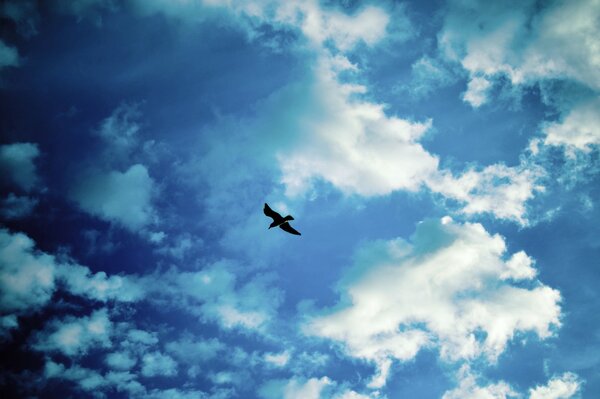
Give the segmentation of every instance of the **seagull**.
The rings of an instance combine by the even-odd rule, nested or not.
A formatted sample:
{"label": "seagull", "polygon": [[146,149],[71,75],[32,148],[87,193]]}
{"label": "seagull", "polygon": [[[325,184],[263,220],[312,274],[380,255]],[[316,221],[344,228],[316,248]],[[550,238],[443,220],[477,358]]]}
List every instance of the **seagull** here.
{"label": "seagull", "polygon": [[269,229],[275,227],[279,227],[283,230],[291,234],[298,235],[302,234],[296,230],[287,222],[295,219],[290,215],[283,217],[278,213],[274,211],[265,203],[264,208],[264,214],[269,217],[273,219],[273,221],[269,227]]}

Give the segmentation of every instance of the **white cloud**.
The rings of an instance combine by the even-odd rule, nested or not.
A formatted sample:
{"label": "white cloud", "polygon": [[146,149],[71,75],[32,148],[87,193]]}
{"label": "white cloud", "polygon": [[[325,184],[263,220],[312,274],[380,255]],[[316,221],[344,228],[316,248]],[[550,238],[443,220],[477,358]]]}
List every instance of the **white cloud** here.
{"label": "white cloud", "polygon": [[140,282],[137,278],[130,276],[107,276],[105,272],[92,273],[87,267],[75,264],[58,262],[54,256],[35,250],[35,242],[23,233],[12,233],[4,229],[0,229],[0,311],[17,314],[25,314],[37,311],[48,303],[56,290],[60,288],[84,298],[105,302],[111,300],[127,302],[141,299],[145,295]]}
{"label": "white cloud", "polygon": [[427,184],[432,191],[466,204],[460,211],[468,215],[483,213],[490,213],[498,218],[515,221],[523,225],[527,224],[527,217],[526,202],[534,197],[536,191],[544,191],[544,187],[537,184],[537,180],[544,175],[542,171],[531,166],[524,165],[516,167],[508,167],[502,164],[495,164],[486,167],[481,170],[469,169],[457,177],[446,171],[442,171],[428,180]]}
{"label": "white cloud", "polygon": [[[600,14],[600,3],[596,0],[584,0],[586,1],[549,3],[540,9],[533,1],[523,1],[517,5],[505,3],[489,2],[450,2],[439,39],[443,51],[451,58],[459,61],[470,74],[472,80],[479,81],[505,76],[515,85],[530,84],[543,79],[573,79],[595,90],[600,89],[600,46],[597,39],[600,35],[600,28],[596,22]],[[564,23],[564,17],[568,15],[569,23]],[[486,98],[474,102],[480,105]]]}
{"label": "white cloud", "polygon": [[[159,13],[190,23],[196,23],[201,22],[219,10],[229,11],[233,17],[237,17],[237,26],[244,26],[251,38],[257,36],[256,27],[266,23],[279,27],[297,29],[316,47],[332,44],[341,51],[349,51],[360,42],[369,46],[373,46],[382,40],[387,34],[387,28],[391,18],[389,13],[381,8],[370,5],[361,8],[351,15],[329,8],[322,7],[317,0],[300,1],[292,0],[284,2],[270,1],[223,2],[208,0],[196,2],[176,2],[160,0],[144,1],[138,0],[133,2],[136,10],[143,15]],[[394,17],[405,20],[407,16],[397,13]],[[402,26],[411,24],[403,24],[398,21],[394,21]]]}
{"label": "white cloud", "polygon": [[108,221],[115,222],[131,230],[136,231],[152,223],[155,217],[155,211],[151,203],[154,190],[154,181],[149,175],[146,166],[136,163],[123,173],[118,171],[90,173],[75,186],[71,193],[72,197],[84,211]]}
{"label": "white cloud", "polygon": [[[183,304],[188,311],[199,314],[202,318],[216,321],[224,328],[229,329],[239,327],[258,331],[265,327],[274,314],[276,309],[281,301],[281,295],[279,291],[266,285],[269,281],[259,275],[244,284],[238,284],[233,270],[234,266],[226,261],[220,261],[196,272],[167,273],[162,280],[161,287],[164,287],[164,281],[168,282],[169,296],[174,299],[176,304]],[[196,303],[200,301],[200,306]]]}
{"label": "white cloud", "polygon": [[560,292],[538,282],[530,282],[527,286],[511,284],[515,280],[525,281],[532,279],[531,260],[523,251],[507,257],[504,239],[498,235],[491,235],[479,224],[458,224],[445,217],[441,222],[427,221],[420,224],[410,244],[401,239],[373,243],[359,252],[355,265],[340,282],[339,288],[342,299],[336,307],[314,316],[304,327],[306,333],[341,342],[349,355],[374,362],[378,367],[378,373],[371,383],[372,387],[383,386],[393,359],[404,361],[414,358],[422,347],[438,347],[442,359],[446,361],[468,360],[483,357],[492,362],[503,352],[508,341],[520,332],[535,332],[542,340],[552,335],[552,328],[560,325]]}
{"label": "white cloud", "polygon": [[143,298],[144,294],[144,290],[140,283],[131,277],[124,277],[116,275],[109,276],[103,271],[92,273],[87,267],[78,265],[68,264],[57,265],[57,276],[65,285],[68,291],[73,294],[104,302],[111,300],[116,300],[124,302],[131,302]]}
{"label": "white cloud", "polygon": [[44,331],[39,334],[37,341],[33,346],[34,349],[47,352],[59,351],[68,356],[78,356],[86,353],[90,348],[99,347],[110,347],[111,343],[110,337],[113,327],[111,322],[108,317],[106,309],[102,309],[93,312],[90,316],[86,316],[79,318],[68,317],[63,320],[55,320],[50,322],[46,327]]}
{"label": "white cloud", "polygon": [[546,135],[544,143],[549,145],[573,147],[582,150],[589,150],[591,146],[600,144],[600,97],[579,104],[572,108],[560,121],[543,124],[543,130]]}
{"label": "white cloud", "polygon": [[13,193],[9,193],[7,197],[0,200],[0,217],[1,217],[7,220],[12,220],[25,218],[31,214],[38,203],[38,199],[26,196],[18,196]]}
{"label": "white cloud", "polygon": [[506,382],[502,381],[484,386],[480,386],[477,382],[477,378],[466,365],[460,369],[458,378],[460,382],[458,387],[452,390],[445,392],[442,399],[463,399],[467,398],[472,399],[500,399],[517,398],[521,396],[512,389]]}
{"label": "white cloud", "polygon": [[4,179],[8,179],[25,191],[30,191],[35,188],[39,180],[37,174],[36,167],[34,161],[41,154],[36,143],[13,143],[12,144],[0,145],[0,171]]}
{"label": "white cloud", "polygon": [[303,140],[290,151],[281,151],[278,157],[283,175],[282,180],[289,195],[294,195],[307,190],[312,179],[319,178],[329,182],[344,192],[370,196],[388,194],[395,190],[417,191],[429,175],[437,171],[438,159],[426,151],[417,141],[430,127],[432,121],[412,122],[394,117],[389,117],[385,114],[383,105],[366,102],[353,98],[352,93],[365,88],[338,83],[329,59],[323,59],[318,69],[310,96],[310,116],[301,113],[297,118],[307,126],[302,126]]}
{"label": "white cloud", "polygon": [[582,383],[578,376],[572,373],[567,372],[559,376],[556,376],[550,379],[546,385],[542,386],[538,386],[529,390],[529,399],[567,399],[571,398],[581,390]]}
{"label": "white cloud", "polygon": [[0,309],[4,312],[20,312],[28,310],[35,310],[46,304],[50,299],[55,289],[55,260],[51,255],[34,252],[34,242],[24,234],[19,233],[13,234],[4,229],[0,229]]}
{"label": "white cloud", "polygon": [[163,376],[173,376],[177,374],[177,364],[173,358],[157,351],[145,354],[142,358],[142,367],[141,374],[146,377]]}
{"label": "white cloud", "polygon": [[266,362],[273,365],[277,367],[283,367],[289,362],[290,358],[290,354],[288,351],[284,351],[280,353],[266,353],[264,354],[264,358],[265,362]]}
{"label": "white cloud", "polygon": [[192,364],[196,364],[213,359],[227,347],[218,340],[214,338],[203,340],[195,340],[189,336],[185,336],[179,340],[166,343],[165,350],[181,361]]}
{"label": "white cloud", "polygon": [[268,399],[321,399],[321,393],[325,387],[329,386],[333,382],[327,377],[323,377],[321,378],[302,379],[294,378],[287,380],[273,380],[268,382],[261,387],[258,394],[263,398]]}
{"label": "white cloud", "polygon": [[117,372],[111,371],[103,375],[96,370],[85,368],[75,364],[70,367],[65,367],[62,363],[57,363],[51,360],[46,360],[44,368],[44,377],[47,379],[54,379],[59,378],[75,382],[83,390],[87,392],[93,392],[95,396],[103,397],[103,394],[108,388],[113,387],[119,392],[124,392],[130,397],[135,397],[144,396],[145,392],[145,388],[136,380],[136,376],[128,372]]}
{"label": "white cloud", "polygon": [[0,40],[0,72],[3,68],[10,67],[15,67],[19,66],[20,62],[20,58],[17,49],[4,43],[4,41]]}
{"label": "white cloud", "polygon": [[113,352],[108,354],[105,359],[106,364],[111,368],[116,370],[123,371],[130,370],[137,363],[137,359],[130,353],[126,351],[122,351],[120,352]]}
{"label": "white cloud", "polygon": [[490,90],[492,86],[491,82],[487,79],[483,77],[472,77],[468,83],[467,89],[463,96],[463,100],[468,103],[475,108],[476,108],[487,102],[487,97]]}

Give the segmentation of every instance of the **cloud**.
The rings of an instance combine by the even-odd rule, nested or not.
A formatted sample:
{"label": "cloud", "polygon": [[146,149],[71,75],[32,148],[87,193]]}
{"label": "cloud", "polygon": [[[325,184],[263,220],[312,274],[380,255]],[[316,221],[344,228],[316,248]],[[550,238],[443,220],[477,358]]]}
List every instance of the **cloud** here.
{"label": "cloud", "polygon": [[0,71],[5,68],[10,67],[16,67],[20,65],[20,58],[17,49],[11,46],[7,45],[4,41],[0,40]]}
{"label": "cloud", "polygon": [[132,150],[139,145],[139,131],[141,127],[138,121],[141,115],[138,104],[127,104],[125,103],[116,108],[111,115],[103,120],[96,131],[97,135],[102,138],[109,147],[109,151],[106,155],[107,157],[126,158]]}
{"label": "cloud", "polygon": [[456,177],[448,171],[442,171],[428,180],[428,186],[433,192],[441,194],[447,198],[466,204],[460,211],[468,215],[484,213],[490,213],[500,219],[512,220],[524,225],[528,224],[526,202],[534,197],[536,192],[544,191],[544,187],[537,182],[545,173],[539,168],[525,163],[516,167],[508,167],[502,164],[496,164],[488,166],[480,170],[469,169]]}
{"label": "cloud", "polygon": [[[465,100],[477,106],[487,101],[484,88],[491,80],[506,76],[513,85],[529,85],[541,80],[554,79],[570,79],[596,90],[600,89],[600,61],[597,38],[600,34],[600,29],[596,22],[600,13],[600,4],[595,0],[573,2],[553,2],[539,8],[534,1],[522,1],[517,5],[505,3],[493,3],[480,1],[470,2],[453,1],[448,4],[443,27],[439,35],[440,48],[449,58],[459,62],[470,75],[471,79]],[[569,24],[563,24],[565,14],[569,16]]]}
{"label": "cloud", "polygon": [[26,191],[32,191],[38,183],[39,179],[34,161],[40,154],[37,144],[33,143],[14,143],[10,144],[0,145],[0,171],[3,177],[16,185]]}
{"label": "cloud", "polygon": [[411,69],[412,80],[410,84],[398,87],[401,91],[406,91],[412,96],[418,99],[426,97],[434,92],[438,88],[447,86],[455,82],[456,78],[448,66],[444,64],[442,60],[425,55],[412,64]]}
{"label": "cloud", "polygon": [[36,311],[48,304],[54,292],[61,289],[84,298],[104,302],[111,300],[127,302],[141,299],[144,292],[138,280],[134,277],[108,276],[104,272],[92,273],[87,267],[75,264],[59,262],[54,256],[35,250],[35,242],[23,233],[12,233],[5,229],[0,229],[0,311],[17,314],[28,314]]}
{"label": "cloud", "polygon": [[264,355],[264,361],[277,367],[283,367],[289,362],[290,358],[290,354],[288,351],[284,351],[280,353],[265,353]]}
{"label": "cloud", "polygon": [[[228,261],[224,260],[207,266],[200,271],[179,273],[173,272],[167,273],[161,280],[160,291],[165,291],[171,302],[176,306],[182,306],[188,311],[201,317],[206,320],[214,320],[224,329],[242,328],[259,331],[265,327],[273,316],[281,301],[281,293],[268,285],[269,279],[264,276],[259,275],[242,284],[238,282],[234,273],[235,265]],[[165,281],[168,285],[165,290]]]}
{"label": "cloud", "polygon": [[[457,387],[444,393],[442,399],[458,399],[467,398],[498,399],[521,398],[525,396],[516,391],[507,383],[503,381],[481,385],[478,381],[481,377],[472,371],[467,365],[463,365],[457,373],[457,377],[459,384]],[[536,387],[529,389],[529,399],[569,399],[579,392],[582,383],[578,376],[572,373],[567,372],[560,376],[556,376],[550,379],[546,385]]]}
{"label": "cloud", "polygon": [[497,383],[484,386],[478,385],[476,377],[467,366],[462,366],[458,374],[460,383],[458,387],[452,390],[445,392],[441,399],[457,399],[470,398],[493,399],[505,399],[522,397],[514,391],[510,385],[503,381]]}
{"label": "cloud", "polygon": [[13,234],[4,229],[0,229],[0,309],[4,312],[20,312],[37,309],[48,303],[55,289],[55,259],[51,255],[34,252],[34,242],[24,234],[19,233]]}
{"label": "cloud", "polygon": [[59,378],[71,381],[77,383],[79,388],[87,392],[91,392],[98,397],[104,397],[104,391],[113,386],[119,392],[123,392],[127,394],[131,397],[141,397],[145,392],[145,388],[136,380],[136,376],[128,372],[109,372],[103,375],[96,370],[85,368],[75,364],[70,367],[66,367],[62,364],[47,359],[44,368],[44,375],[45,379],[54,379]]}
{"label": "cloud", "polygon": [[560,121],[548,123],[544,124],[542,129],[545,134],[544,143],[548,145],[572,147],[584,151],[589,151],[591,147],[600,144],[600,105],[600,97],[598,97],[581,103],[575,106],[564,115]]}
{"label": "cloud", "polygon": [[18,196],[13,193],[9,193],[7,197],[0,200],[0,217],[7,220],[13,220],[25,218],[31,214],[38,203],[38,199],[26,196]]}
{"label": "cloud", "polygon": [[[410,243],[400,239],[372,243],[358,253],[354,267],[346,273],[339,285],[341,299],[337,306],[311,317],[303,328],[307,334],[330,339],[341,343],[350,356],[374,362],[378,367],[378,373],[371,382],[372,387],[383,386],[393,359],[406,361],[414,358],[421,348],[437,348],[443,360],[449,362],[474,359],[482,357],[493,363],[505,349],[507,342],[519,333],[532,332],[542,339],[552,336],[552,328],[560,325],[560,292],[531,279],[535,276],[531,260],[523,251],[507,256],[505,240],[499,235],[491,235],[479,224],[458,224],[445,217],[440,221],[424,221],[418,227]],[[518,286],[511,283],[518,280]]]}
{"label": "cloud", "polygon": [[142,367],[141,372],[144,377],[164,376],[173,376],[177,374],[177,364],[173,358],[157,351],[145,354],[142,358]]}
{"label": "cloud", "polygon": [[185,336],[178,340],[170,342],[165,345],[165,350],[181,361],[191,364],[196,364],[214,359],[218,354],[226,349],[226,346],[218,340],[214,338],[203,340],[195,340],[190,336]]}
{"label": "cloud", "polygon": [[490,90],[493,84],[487,79],[483,77],[472,77],[468,83],[467,89],[463,96],[463,100],[469,103],[472,107],[476,108],[487,102],[487,97]]}
{"label": "cloud", "polygon": [[313,378],[306,380],[293,378],[289,380],[273,380],[266,383],[259,389],[259,394],[261,398],[268,399],[320,399],[322,390],[333,382],[327,377],[322,377],[321,379]]}
{"label": "cloud", "polygon": [[[322,7],[316,0],[279,2],[273,1],[219,2],[208,0],[200,2],[172,2],[160,0],[146,1],[135,0],[133,4],[136,11],[143,16],[158,13],[189,23],[199,23],[214,15],[217,11],[227,11],[235,20],[237,27],[241,26],[245,28],[250,38],[260,37],[259,30],[262,24],[269,24],[276,28],[293,29],[300,31],[312,45],[318,47],[331,44],[341,51],[349,51],[360,42],[372,47],[386,36],[391,17],[389,13],[381,8],[370,5],[359,8],[352,15],[330,8]],[[395,16],[398,20],[407,20],[406,16],[398,12]],[[397,21],[400,26],[411,26]]]}
{"label": "cloud", "polygon": [[154,192],[154,181],[149,175],[146,166],[136,163],[123,172],[113,171],[106,173],[100,172],[90,173],[82,179],[71,191],[71,196],[83,210],[104,220],[117,223],[133,231],[138,231],[154,221],[155,217],[155,211],[151,203]]}
{"label": "cloud", "polygon": [[126,351],[122,351],[120,352],[113,352],[108,354],[105,359],[106,364],[111,368],[115,370],[124,371],[130,370],[137,363],[137,359],[130,353]]}
{"label": "cloud", "polygon": [[99,346],[104,347],[111,347],[111,342],[110,337],[113,327],[111,322],[108,317],[106,309],[102,309],[93,312],[90,316],[85,316],[80,318],[68,317],[62,320],[56,320],[49,322],[43,331],[38,336],[33,348],[39,351],[50,352],[58,351],[68,356],[73,357],[79,356],[87,353],[88,349]]}
{"label": "cloud", "polygon": [[567,372],[559,376],[555,376],[548,381],[547,385],[542,386],[538,386],[529,390],[529,399],[567,399],[571,398],[581,390],[582,383],[578,376],[572,373]]}

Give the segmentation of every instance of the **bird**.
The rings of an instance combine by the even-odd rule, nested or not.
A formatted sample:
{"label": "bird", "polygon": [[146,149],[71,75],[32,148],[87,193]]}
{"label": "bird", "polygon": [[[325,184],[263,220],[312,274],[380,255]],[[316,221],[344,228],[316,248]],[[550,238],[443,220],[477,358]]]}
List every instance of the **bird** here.
{"label": "bird", "polygon": [[273,221],[269,227],[269,229],[275,227],[279,227],[283,230],[291,234],[297,235],[301,235],[301,233],[294,229],[288,222],[295,219],[290,215],[283,217],[278,213],[272,210],[266,202],[263,210],[265,215],[273,219]]}

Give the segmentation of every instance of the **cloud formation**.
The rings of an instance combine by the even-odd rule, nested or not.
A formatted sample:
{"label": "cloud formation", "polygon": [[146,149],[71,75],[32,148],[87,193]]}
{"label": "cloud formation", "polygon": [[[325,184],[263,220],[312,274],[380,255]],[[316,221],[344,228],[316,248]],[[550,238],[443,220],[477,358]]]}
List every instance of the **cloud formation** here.
{"label": "cloud formation", "polygon": [[154,181],[150,176],[146,167],[141,164],[134,164],[124,172],[116,171],[91,173],[85,176],[71,191],[71,196],[83,210],[104,220],[117,223],[133,231],[138,231],[153,222],[155,217],[155,211],[152,205],[152,198],[154,194]]}
{"label": "cloud formation", "polygon": [[305,326],[306,333],[340,342],[350,356],[375,362],[380,372],[371,383],[374,388],[384,385],[392,360],[406,361],[412,359],[423,348],[437,348],[442,359],[451,362],[482,357],[493,363],[504,350],[509,340],[520,332],[533,332],[541,339],[551,336],[553,327],[560,326],[560,292],[531,279],[536,275],[530,258],[522,251],[511,255],[507,254],[504,239],[498,235],[491,235],[479,224],[458,224],[445,217],[440,221],[426,221],[420,224],[410,243],[400,239],[372,243],[359,253],[354,267],[346,273],[339,286],[341,299],[337,306],[313,317]]}
{"label": "cloud formation", "polygon": [[6,179],[25,191],[32,191],[38,183],[38,178],[35,160],[40,154],[40,152],[37,144],[24,142],[26,143],[16,143],[0,145],[0,171],[3,180]]}

